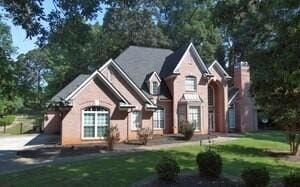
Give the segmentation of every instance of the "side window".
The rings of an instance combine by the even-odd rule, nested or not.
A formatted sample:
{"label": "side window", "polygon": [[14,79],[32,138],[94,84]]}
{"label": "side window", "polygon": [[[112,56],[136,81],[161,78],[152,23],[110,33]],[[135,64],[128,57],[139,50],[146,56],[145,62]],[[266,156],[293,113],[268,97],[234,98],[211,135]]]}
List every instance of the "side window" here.
{"label": "side window", "polygon": [[134,111],[132,112],[131,125],[131,130],[136,130],[141,128],[141,120],[142,122],[141,116],[141,112],[139,111]]}

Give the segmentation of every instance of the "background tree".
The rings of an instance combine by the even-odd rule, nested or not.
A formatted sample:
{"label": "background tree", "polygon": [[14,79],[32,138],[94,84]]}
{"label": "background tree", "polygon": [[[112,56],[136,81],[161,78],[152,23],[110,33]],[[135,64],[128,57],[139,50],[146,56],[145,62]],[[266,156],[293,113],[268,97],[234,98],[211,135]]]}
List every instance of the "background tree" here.
{"label": "background tree", "polygon": [[14,48],[12,45],[12,38],[10,32],[10,28],[2,22],[1,17],[0,18],[0,68],[1,66],[0,73],[0,117],[1,117],[5,114],[16,111],[17,110],[21,107],[22,107],[23,101],[18,95],[18,91],[17,80],[18,76],[16,71],[15,70],[16,64],[10,57],[10,55],[14,52]]}

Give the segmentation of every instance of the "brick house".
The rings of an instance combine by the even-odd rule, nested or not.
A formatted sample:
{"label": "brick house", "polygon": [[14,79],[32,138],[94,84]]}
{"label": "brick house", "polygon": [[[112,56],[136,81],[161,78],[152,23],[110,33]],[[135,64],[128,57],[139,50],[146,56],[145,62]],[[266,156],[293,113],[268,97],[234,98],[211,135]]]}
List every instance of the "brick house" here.
{"label": "brick house", "polygon": [[137,138],[137,131],[141,128],[151,128],[155,134],[177,134],[181,120],[187,120],[194,125],[196,133],[205,134],[212,132],[228,132],[232,131],[243,132],[257,129],[257,118],[253,100],[249,94],[250,80],[249,66],[245,61],[236,65],[234,71],[234,87],[228,88],[228,82],[231,78],[217,61],[210,64],[205,64],[191,42],[175,51],[166,49],[131,46],[113,60],[111,59],[90,75],[80,75],[54,96],[50,102],[55,105],[45,114],[44,133],[61,133],[61,145],[72,144],[95,143],[101,142],[106,128],[111,125],[118,127],[122,141]]}

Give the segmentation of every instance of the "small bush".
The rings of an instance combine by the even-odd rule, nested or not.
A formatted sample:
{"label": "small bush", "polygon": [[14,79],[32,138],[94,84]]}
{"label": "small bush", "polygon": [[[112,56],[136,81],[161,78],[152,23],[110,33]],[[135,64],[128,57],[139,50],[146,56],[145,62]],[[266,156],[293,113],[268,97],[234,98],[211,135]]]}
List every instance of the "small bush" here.
{"label": "small bush", "polygon": [[155,165],[155,169],[160,179],[168,181],[174,181],[178,175],[180,171],[180,168],[178,164],[174,158],[170,156],[163,156],[158,162],[156,166]]}
{"label": "small bush", "polygon": [[213,151],[209,150],[207,151],[198,153],[196,160],[200,174],[205,176],[215,178],[219,177],[222,171],[222,159],[220,155]]}
{"label": "small bush", "polygon": [[192,124],[191,124],[187,121],[182,121],[180,124],[180,134],[181,132],[184,136],[185,141],[186,140],[190,140],[194,134],[194,128]]}
{"label": "small bush", "polygon": [[293,173],[288,174],[290,175],[284,176],[283,181],[285,187],[300,187],[300,173],[296,173],[292,172]]}
{"label": "small bush", "polygon": [[146,145],[148,141],[148,139],[153,133],[151,129],[149,128],[143,128],[139,130],[138,133],[139,140],[141,141],[143,145]]}
{"label": "small bush", "polygon": [[15,115],[7,115],[0,118],[0,126],[9,125],[13,123],[16,117]]}
{"label": "small bush", "polygon": [[270,180],[270,178],[269,173],[265,167],[261,167],[263,168],[248,168],[243,170],[241,176],[241,177],[245,183],[247,187],[263,187],[267,186]]}
{"label": "small bush", "polygon": [[119,139],[120,135],[118,129],[116,126],[112,126],[112,127],[107,128],[104,136],[105,136],[108,147],[108,150],[113,150],[114,146],[117,141],[119,141],[120,137]]}

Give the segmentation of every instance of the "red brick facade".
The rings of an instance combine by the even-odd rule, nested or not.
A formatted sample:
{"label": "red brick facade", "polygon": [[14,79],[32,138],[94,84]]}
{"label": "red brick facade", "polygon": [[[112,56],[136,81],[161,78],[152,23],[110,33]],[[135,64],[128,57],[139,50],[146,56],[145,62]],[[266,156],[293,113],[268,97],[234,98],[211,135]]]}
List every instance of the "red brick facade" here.
{"label": "red brick facade", "polygon": [[[164,109],[165,114],[164,119],[164,129],[154,129],[153,126],[153,109],[148,109],[145,101],[120,73],[112,66],[108,65],[101,69],[100,73],[104,76],[133,107],[125,109],[119,109],[119,100],[103,81],[96,76],[91,79],[88,83],[81,88],[81,90],[72,97],[72,107],[61,115],[60,112],[51,112],[47,113],[47,119],[44,125],[44,131],[47,133],[61,132],[61,142],[63,145],[72,144],[97,143],[104,140],[98,139],[85,139],[83,136],[83,122],[82,115],[84,108],[92,106],[101,106],[109,111],[109,126],[117,126],[120,133],[120,139],[123,141],[137,138],[137,130],[132,129],[132,111],[140,111],[142,115],[141,122],[143,128],[151,128],[155,134],[163,134],[178,133],[179,125],[179,106],[183,107],[182,109],[186,114],[185,118],[188,119],[190,107],[199,107],[200,111],[199,116],[199,128],[195,133],[207,134],[209,131],[209,126],[208,85],[214,90],[214,99],[215,103],[214,108],[214,131],[221,132],[228,132],[228,89],[227,78],[214,65],[208,68],[213,76],[208,78],[203,74],[195,57],[190,51],[186,51],[179,64],[176,75],[172,75],[164,79],[171,95],[172,99],[162,100],[159,97],[153,96],[149,98],[159,107]],[[255,120],[256,116],[252,101],[247,95],[250,82],[250,77],[249,68],[235,68],[234,83],[241,90],[236,105],[237,127],[240,131],[255,130],[257,125]],[[196,91],[185,91],[185,81],[187,76],[191,76],[196,78]],[[185,94],[199,96],[201,102],[183,102],[183,98]]]}

